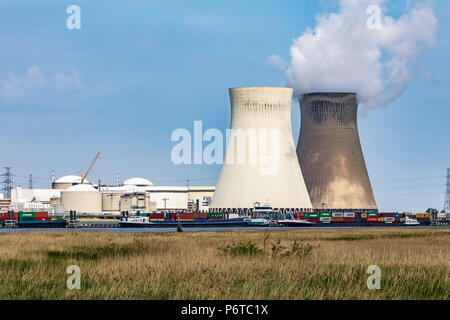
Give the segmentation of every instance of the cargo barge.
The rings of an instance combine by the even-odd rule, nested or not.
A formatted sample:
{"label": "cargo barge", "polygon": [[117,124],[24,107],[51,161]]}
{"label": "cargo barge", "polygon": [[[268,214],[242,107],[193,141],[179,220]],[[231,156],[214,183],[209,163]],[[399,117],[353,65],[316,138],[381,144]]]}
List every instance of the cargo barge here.
{"label": "cargo barge", "polygon": [[203,220],[181,221],[172,221],[168,220],[160,221],[151,221],[148,217],[136,216],[130,217],[124,217],[119,221],[118,226],[121,228],[177,228],[179,223],[183,228],[206,228],[229,227],[243,227],[247,225],[246,221],[242,219],[231,219]]}
{"label": "cargo barge", "polygon": [[66,219],[52,219],[48,216],[48,212],[11,212],[0,213],[0,227],[17,228],[65,228],[67,223]]}

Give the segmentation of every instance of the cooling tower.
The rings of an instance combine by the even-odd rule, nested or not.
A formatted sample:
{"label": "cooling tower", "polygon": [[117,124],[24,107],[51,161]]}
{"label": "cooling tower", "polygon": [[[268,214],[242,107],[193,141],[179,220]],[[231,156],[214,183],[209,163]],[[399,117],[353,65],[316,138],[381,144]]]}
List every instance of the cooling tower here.
{"label": "cooling tower", "polygon": [[357,112],[358,104],[356,94],[352,93],[310,93],[302,96],[300,101],[301,115],[301,127],[297,150],[300,166],[304,175],[306,185],[314,208],[344,209],[351,210],[365,209],[376,210],[377,208],[367,171],[360,143],[357,125]]}
{"label": "cooling tower", "polygon": [[231,104],[231,129],[228,134],[227,148],[225,158],[216,187],[210,208],[227,210],[240,208],[245,209],[253,208],[255,202],[262,204],[270,204],[273,208],[284,209],[296,208],[301,209],[312,208],[297,158],[292,134],[291,119],[292,89],[288,88],[257,88],[235,88],[229,89]]}

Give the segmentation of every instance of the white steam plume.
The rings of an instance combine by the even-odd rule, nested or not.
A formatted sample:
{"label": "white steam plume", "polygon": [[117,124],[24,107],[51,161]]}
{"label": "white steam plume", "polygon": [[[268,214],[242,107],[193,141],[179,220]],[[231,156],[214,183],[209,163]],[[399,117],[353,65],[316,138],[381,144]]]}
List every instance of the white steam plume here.
{"label": "white steam plume", "polygon": [[[316,18],[317,24],[313,30],[308,28],[299,38],[295,39],[291,49],[291,65],[286,72],[288,84],[292,87],[297,96],[307,92],[357,92],[360,102],[365,103],[367,107],[386,104],[398,97],[404,90],[410,80],[417,75],[416,68],[423,51],[434,44],[437,27],[437,21],[432,8],[430,2],[418,3],[397,20],[384,14],[386,0],[339,0],[340,12],[322,15]],[[368,24],[371,14],[367,13],[368,7],[374,5],[381,8],[381,21],[380,28],[369,28]]]}

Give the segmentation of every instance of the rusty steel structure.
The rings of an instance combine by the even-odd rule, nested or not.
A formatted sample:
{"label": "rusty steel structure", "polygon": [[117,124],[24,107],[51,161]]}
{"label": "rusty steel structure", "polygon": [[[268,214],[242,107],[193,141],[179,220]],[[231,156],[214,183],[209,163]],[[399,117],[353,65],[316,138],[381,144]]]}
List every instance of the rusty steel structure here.
{"label": "rusty steel structure", "polygon": [[317,210],[324,209],[340,211],[378,211],[362,152],[357,125],[357,115],[358,103],[356,93],[307,93],[300,98],[301,120],[301,126],[297,149],[297,154],[300,165],[313,207]]}

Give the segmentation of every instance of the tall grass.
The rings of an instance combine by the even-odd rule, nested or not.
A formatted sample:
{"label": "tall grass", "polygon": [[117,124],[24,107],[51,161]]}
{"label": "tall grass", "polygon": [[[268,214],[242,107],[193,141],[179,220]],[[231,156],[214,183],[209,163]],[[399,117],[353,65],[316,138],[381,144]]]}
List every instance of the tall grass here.
{"label": "tall grass", "polygon": [[[0,234],[0,299],[450,299],[450,229],[423,230],[397,229],[359,229],[355,230],[307,230],[208,232],[191,233],[131,234],[70,232],[54,233]],[[81,290],[67,290],[66,285],[66,267],[73,264],[81,268]],[[381,290],[370,290],[366,288],[367,267],[374,264],[381,268]]]}

